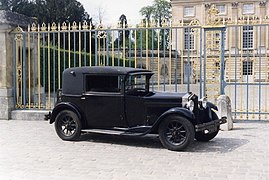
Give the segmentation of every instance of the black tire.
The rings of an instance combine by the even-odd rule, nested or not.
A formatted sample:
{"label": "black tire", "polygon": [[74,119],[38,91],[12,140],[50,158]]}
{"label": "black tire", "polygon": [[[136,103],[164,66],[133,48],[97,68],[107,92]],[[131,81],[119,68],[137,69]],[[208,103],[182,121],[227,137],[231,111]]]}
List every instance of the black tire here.
{"label": "black tire", "polygon": [[[196,140],[199,141],[203,142],[207,142],[211,140],[216,137],[217,133],[218,135],[219,129],[220,128],[218,125],[217,129],[218,130],[212,133],[206,134],[202,131],[198,132],[196,132],[195,137]],[[218,118],[217,114],[213,111],[211,111],[212,113],[212,119],[214,120],[218,119]]]}
{"label": "black tire", "polygon": [[160,124],[159,129],[159,137],[161,142],[164,147],[170,150],[175,151],[183,150],[184,149],[190,144],[194,141],[195,132],[194,131],[194,127],[192,123],[187,119],[183,117],[177,116],[169,116]]}
{"label": "black tire", "polygon": [[68,110],[64,110],[60,112],[59,113],[56,117],[55,124],[55,129],[57,134],[61,139],[69,141],[77,140],[80,136],[81,132],[81,123],[77,115],[77,114],[72,111]]}

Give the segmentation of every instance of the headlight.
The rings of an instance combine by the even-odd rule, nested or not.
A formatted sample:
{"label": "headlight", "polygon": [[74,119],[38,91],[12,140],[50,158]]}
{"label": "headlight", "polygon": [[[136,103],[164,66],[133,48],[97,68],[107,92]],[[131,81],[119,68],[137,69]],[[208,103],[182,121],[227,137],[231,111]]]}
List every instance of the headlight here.
{"label": "headlight", "polygon": [[202,108],[206,109],[207,105],[207,99],[204,97],[200,99],[199,102],[200,108]]}
{"label": "headlight", "polygon": [[186,107],[191,111],[195,110],[194,109],[194,101],[191,100],[187,102]]}

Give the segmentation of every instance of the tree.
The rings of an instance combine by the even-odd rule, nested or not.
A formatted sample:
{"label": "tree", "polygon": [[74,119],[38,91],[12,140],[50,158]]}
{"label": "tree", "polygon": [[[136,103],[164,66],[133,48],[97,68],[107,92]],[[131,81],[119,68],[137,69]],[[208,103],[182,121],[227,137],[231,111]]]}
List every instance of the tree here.
{"label": "tree", "polygon": [[114,42],[117,46],[118,42],[121,47],[123,44],[124,41],[126,46],[127,45],[129,44],[129,39],[130,31],[125,29],[128,28],[128,24],[126,16],[123,14],[122,14],[119,19],[119,25],[121,30],[118,31],[119,35],[118,33],[118,37]]}
{"label": "tree", "polygon": [[154,0],[153,4],[152,6],[148,6],[141,8],[140,12],[141,14],[148,22],[153,19],[154,20],[157,22],[160,27],[162,26],[162,22],[163,20],[167,20],[168,21],[172,17],[171,12],[171,3],[165,0]]}
{"label": "tree", "polygon": [[155,19],[158,23],[159,21],[159,25],[162,26],[162,20],[166,20],[168,21],[172,17],[171,12],[171,3],[165,0],[154,0],[153,8],[154,10],[153,15],[154,21]]}
{"label": "tree", "polygon": [[0,3],[0,10],[9,10],[9,8],[10,0],[1,0]]}
{"label": "tree", "polygon": [[90,24],[91,20],[89,14],[86,12],[82,4],[79,2],[75,0],[1,0],[2,6],[1,4],[1,9],[10,10],[30,17],[34,17],[37,18],[37,22],[40,23],[50,23],[54,22],[58,23],[65,22],[74,22],[72,21],[80,22],[85,20],[89,22]]}
{"label": "tree", "polygon": [[[148,6],[141,8],[140,12],[143,17],[149,22],[153,20],[154,21],[155,21],[158,26],[161,27],[163,26],[163,21],[169,21],[172,16],[171,13],[171,3],[165,0],[154,0],[153,4],[152,6]],[[158,29],[158,33],[156,29],[152,30],[155,31],[152,33],[156,36],[154,37],[148,37],[149,41],[152,40],[154,40],[154,45],[159,41],[159,44],[160,49],[167,48],[169,44],[169,29]],[[142,47],[146,46],[145,45],[145,40],[142,40]],[[148,42],[148,44],[151,44],[151,42]],[[155,45],[154,46],[153,48],[157,48],[156,47]],[[159,40],[158,39],[158,35],[159,36]]]}
{"label": "tree", "polygon": [[36,13],[36,4],[35,6],[34,2],[26,0],[10,0],[9,7],[9,9],[7,9],[17,13],[25,15],[29,17],[37,17],[33,15]]}
{"label": "tree", "polygon": [[[128,28],[128,24],[126,16],[123,14],[122,14],[119,19],[120,25],[121,28],[123,29]],[[120,32],[119,30],[119,35],[121,43],[122,43],[124,38],[128,39],[129,37],[129,32],[130,34],[129,30],[121,30]]]}
{"label": "tree", "polygon": [[147,6],[142,8],[141,8],[140,12],[143,17],[144,15],[145,19],[145,21],[146,19],[148,23],[151,19],[154,11],[154,7],[152,6]]}
{"label": "tree", "polygon": [[[157,41],[158,43],[156,36],[156,32],[152,29],[147,30],[145,29],[140,29],[136,31],[136,46],[139,49],[143,50],[147,49],[150,50],[157,49]],[[135,37],[134,32],[133,33],[133,37]],[[146,40],[148,40],[148,44],[147,45]],[[132,44],[133,48],[134,48],[134,43],[133,46]]]}

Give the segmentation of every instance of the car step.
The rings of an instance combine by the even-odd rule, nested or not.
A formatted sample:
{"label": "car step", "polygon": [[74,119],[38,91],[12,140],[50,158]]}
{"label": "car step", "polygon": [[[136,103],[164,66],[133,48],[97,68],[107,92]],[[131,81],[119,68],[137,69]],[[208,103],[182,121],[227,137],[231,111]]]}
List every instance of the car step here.
{"label": "car step", "polygon": [[114,135],[118,135],[133,136],[140,136],[145,134],[141,133],[137,133],[122,131],[115,130],[111,130],[95,129],[89,129],[85,130],[82,130],[82,132],[91,133],[106,134]]}

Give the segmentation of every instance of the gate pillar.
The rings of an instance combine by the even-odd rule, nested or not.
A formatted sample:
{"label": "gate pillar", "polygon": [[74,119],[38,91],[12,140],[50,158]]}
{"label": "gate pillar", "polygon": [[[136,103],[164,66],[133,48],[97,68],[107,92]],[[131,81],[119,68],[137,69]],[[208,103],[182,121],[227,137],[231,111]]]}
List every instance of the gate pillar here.
{"label": "gate pillar", "polygon": [[0,27],[0,50],[1,48],[0,55],[0,119],[9,119],[10,117],[10,113],[13,106],[12,91],[12,60],[11,55],[12,51],[10,51],[11,47],[11,43],[8,34],[8,30],[5,26],[1,24]]}
{"label": "gate pillar", "polygon": [[0,120],[5,120],[10,119],[11,114],[11,110],[14,108],[13,93],[12,94],[13,89],[12,85],[13,77],[13,73],[12,42],[12,36],[10,33],[16,26],[21,25],[19,26],[24,26],[31,22],[30,18],[14,13],[7,11],[1,10],[0,13],[0,50],[1,48],[0,55]]}

